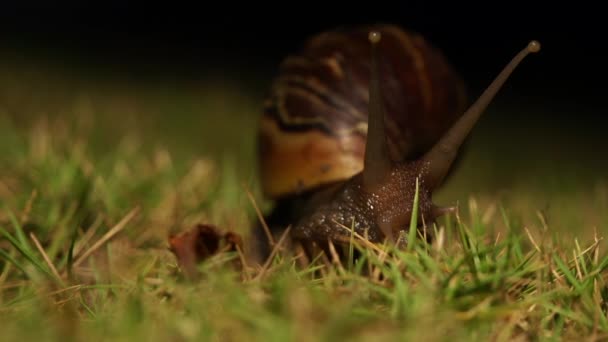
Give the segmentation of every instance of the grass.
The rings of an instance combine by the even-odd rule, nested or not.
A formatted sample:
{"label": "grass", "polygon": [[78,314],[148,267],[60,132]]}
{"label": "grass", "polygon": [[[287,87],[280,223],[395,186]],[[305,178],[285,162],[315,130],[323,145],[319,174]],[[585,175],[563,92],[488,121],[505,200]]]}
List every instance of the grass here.
{"label": "grass", "polygon": [[[460,170],[438,196],[437,203],[460,203],[459,215],[450,216],[435,227],[438,238],[430,245],[417,238],[404,250],[369,245],[353,235],[350,256],[357,248],[365,261],[337,265],[329,258],[304,266],[280,248],[265,268],[248,267],[243,270],[232,267],[236,254],[219,254],[199,264],[200,280],[186,280],[168,246],[168,237],[205,221],[247,236],[257,215],[247,193],[250,189],[261,208],[268,209],[259,192],[250,141],[254,137],[256,98],[242,95],[241,89],[216,84],[197,93],[190,89],[150,89],[127,96],[88,87],[75,100],[67,90],[64,102],[49,104],[48,99],[36,98],[36,92],[10,93],[0,125],[0,285],[1,340],[249,340],[375,340],[422,339],[426,341],[461,340],[599,340],[608,338],[605,234],[608,230],[608,188],[601,177],[583,177],[575,166],[554,167],[550,158],[519,166],[533,157],[495,145],[496,150],[486,149],[484,132],[492,132],[490,124],[481,127]],[[530,147],[525,153],[536,154],[541,147]],[[200,117],[178,113],[211,113]],[[3,84],[5,90],[14,80]],[[24,113],[27,119],[15,119]]]}

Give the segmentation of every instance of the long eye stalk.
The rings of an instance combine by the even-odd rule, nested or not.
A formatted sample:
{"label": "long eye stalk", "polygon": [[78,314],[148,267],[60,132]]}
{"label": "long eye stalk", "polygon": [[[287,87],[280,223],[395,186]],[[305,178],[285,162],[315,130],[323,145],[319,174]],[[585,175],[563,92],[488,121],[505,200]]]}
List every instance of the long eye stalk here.
{"label": "long eye stalk", "polygon": [[372,189],[382,183],[386,176],[390,173],[392,164],[388,151],[387,139],[385,125],[385,114],[386,112],[381,94],[378,60],[377,46],[381,39],[381,34],[375,31],[369,32],[369,39],[371,43],[372,56],[371,61],[371,71],[369,93],[369,103],[368,126],[363,175],[363,179],[366,189]]}
{"label": "long eye stalk", "polygon": [[484,111],[511,74],[520,63],[528,54],[540,51],[540,43],[536,41],[531,41],[526,47],[518,53],[494,80],[478,99],[450,129],[434,147],[422,158],[423,162],[428,163],[429,169],[425,179],[427,186],[431,189],[438,187],[442,182],[457,155],[458,150]]}

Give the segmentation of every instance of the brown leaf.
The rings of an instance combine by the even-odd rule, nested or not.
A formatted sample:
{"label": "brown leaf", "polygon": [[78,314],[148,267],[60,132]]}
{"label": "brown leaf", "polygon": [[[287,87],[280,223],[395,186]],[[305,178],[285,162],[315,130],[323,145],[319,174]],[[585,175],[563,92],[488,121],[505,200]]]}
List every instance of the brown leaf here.
{"label": "brown leaf", "polygon": [[188,278],[195,278],[197,275],[196,265],[203,261],[218,253],[227,252],[234,252],[241,248],[242,250],[242,238],[237,234],[233,232],[221,233],[216,226],[207,224],[199,224],[190,230],[169,238],[170,250],[175,255],[180,266]]}

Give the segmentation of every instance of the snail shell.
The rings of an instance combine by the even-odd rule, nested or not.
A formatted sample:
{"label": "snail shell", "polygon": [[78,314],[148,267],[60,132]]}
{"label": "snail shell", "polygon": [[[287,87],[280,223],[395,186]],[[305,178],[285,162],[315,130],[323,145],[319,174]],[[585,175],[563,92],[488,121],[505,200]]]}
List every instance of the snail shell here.
{"label": "snail shell", "polygon": [[[263,191],[267,197],[277,199],[284,198],[348,179],[363,170],[368,116],[371,55],[368,37],[370,26],[347,30],[335,30],[321,33],[308,40],[300,52],[285,59],[281,65],[266,102],[260,124],[258,137],[260,172]],[[390,157],[396,161],[416,159],[431,148],[465,110],[467,102],[463,82],[441,52],[418,34],[392,25],[372,27],[383,35],[377,47],[379,75],[386,112],[386,129]]]}

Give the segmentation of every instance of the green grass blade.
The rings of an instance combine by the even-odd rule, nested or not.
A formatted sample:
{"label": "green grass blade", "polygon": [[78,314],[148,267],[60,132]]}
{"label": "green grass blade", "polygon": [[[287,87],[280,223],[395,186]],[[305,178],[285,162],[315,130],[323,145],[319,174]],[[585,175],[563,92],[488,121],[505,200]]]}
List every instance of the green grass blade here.
{"label": "green grass blade", "polygon": [[23,273],[29,278],[29,275],[24,266],[3,249],[0,249],[0,257],[1,257],[13,265]]}
{"label": "green grass blade", "polygon": [[17,240],[18,241],[20,246],[25,250],[26,250],[31,253],[33,249],[32,249],[28,239],[27,238],[20,224],[12,211],[7,209],[7,214],[14,229]]}
{"label": "green grass blade", "polygon": [[72,278],[72,271],[74,259],[73,260],[74,255],[73,254],[77,238],[78,238],[78,229],[74,229],[70,241],[70,245],[68,249],[67,262],[66,269],[68,278]]}
{"label": "green grass blade", "polygon": [[354,261],[354,247],[355,239],[354,241],[355,233],[355,221],[354,218],[351,226],[348,250],[348,270],[352,270],[353,269]]}
{"label": "green grass blade", "polygon": [[418,223],[418,218],[419,196],[419,181],[416,177],[416,185],[413,204],[412,212],[411,217],[408,234],[408,240],[407,249],[409,252],[413,251],[416,244],[417,229]]}
{"label": "green grass blade", "polygon": [[7,231],[4,228],[0,227],[0,235],[10,242],[19,252],[40,272],[54,279],[55,279],[54,275],[47,268],[27,247],[23,245]]}
{"label": "green grass blade", "polygon": [[578,294],[583,293],[584,289],[582,285],[578,280],[576,277],[566,265],[558,256],[554,254],[553,259],[558,267],[562,272],[570,283],[570,284],[574,286]]}

